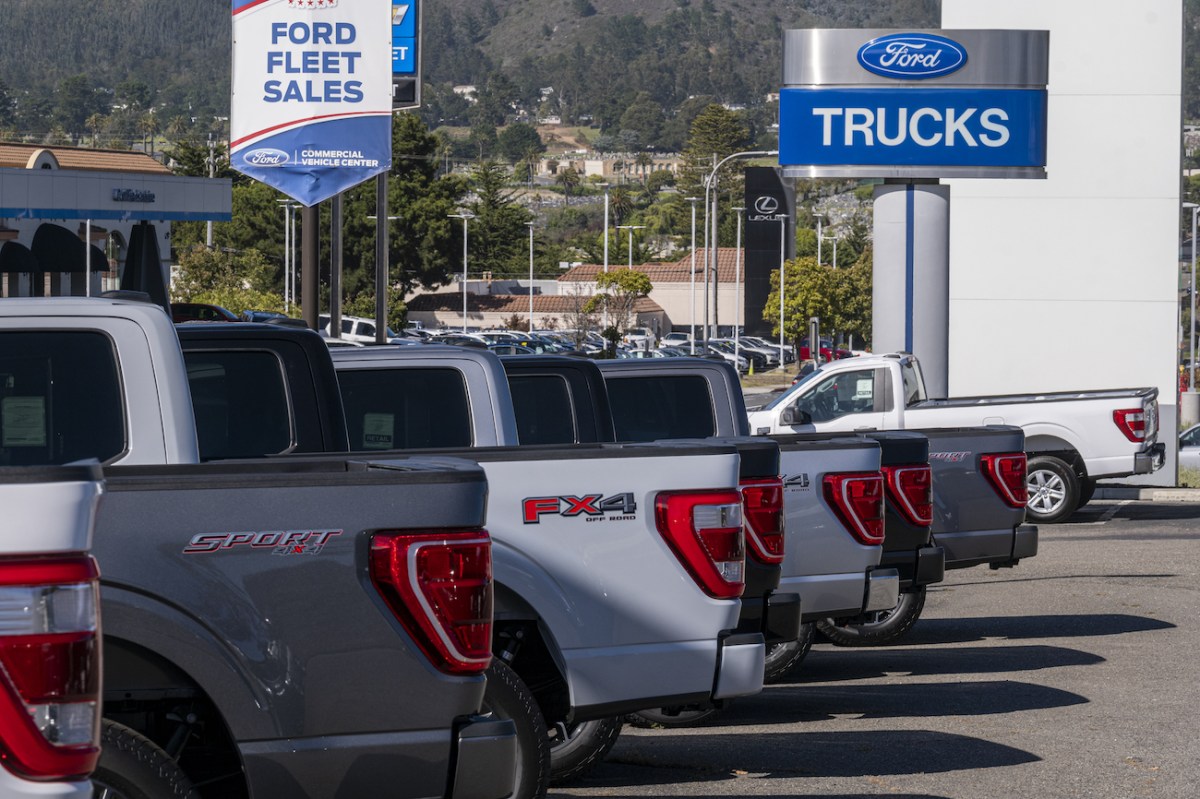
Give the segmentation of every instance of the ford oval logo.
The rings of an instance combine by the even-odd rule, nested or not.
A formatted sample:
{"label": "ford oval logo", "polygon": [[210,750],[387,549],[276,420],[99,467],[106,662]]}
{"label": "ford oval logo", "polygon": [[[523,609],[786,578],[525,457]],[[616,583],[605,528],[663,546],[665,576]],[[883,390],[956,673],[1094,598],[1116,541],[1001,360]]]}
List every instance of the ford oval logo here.
{"label": "ford oval logo", "polygon": [[920,80],[948,75],[963,67],[967,60],[966,51],[961,45],[947,38],[927,33],[902,33],[882,36],[868,42],[858,49],[857,60],[863,68],[874,74],[889,78],[904,80]]}
{"label": "ford oval logo", "polygon": [[244,157],[245,163],[256,166],[267,167],[274,167],[286,165],[290,159],[289,155],[285,152],[280,150],[268,148],[264,148],[247,152]]}

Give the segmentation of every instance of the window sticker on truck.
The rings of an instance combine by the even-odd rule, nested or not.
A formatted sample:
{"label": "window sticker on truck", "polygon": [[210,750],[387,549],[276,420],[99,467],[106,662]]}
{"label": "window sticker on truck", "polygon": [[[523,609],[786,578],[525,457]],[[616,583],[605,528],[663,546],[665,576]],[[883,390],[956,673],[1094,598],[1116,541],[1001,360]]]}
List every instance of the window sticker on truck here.
{"label": "window sticker on truck", "polygon": [[193,536],[188,545],[182,550],[182,554],[196,554],[207,553],[244,546],[254,549],[271,549],[273,555],[315,555],[321,552],[332,537],[343,534],[343,530],[295,530],[291,531],[274,531],[200,534]]}
{"label": "window sticker on truck", "polygon": [[[635,519],[637,506],[633,493],[628,492],[604,498],[602,494],[591,494],[580,496],[558,496],[525,498],[522,503],[523,511],[523,523],[528,524],[539,524],[543,514],[555,514],[570,518],[584,516],[590,521],[618,521]],[[607,516],[608,513],[616,513],[616,516]]]}

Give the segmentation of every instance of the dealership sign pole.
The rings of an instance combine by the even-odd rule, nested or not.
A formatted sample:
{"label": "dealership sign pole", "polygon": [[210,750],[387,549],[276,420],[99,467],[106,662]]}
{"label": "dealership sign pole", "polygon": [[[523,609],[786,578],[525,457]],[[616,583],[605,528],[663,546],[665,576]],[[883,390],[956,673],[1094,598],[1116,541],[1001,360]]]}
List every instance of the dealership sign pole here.
{"label": "dealership sign pole", "polygon": [[[315,205],[390,168],[393,77],[393,4],[384,0],[232,0],[233,60],[230,159],[231,167],[277,189],[305,206],[304,232],[317,227]],[[303,300],[305,320],[316,326],[315,253],[308,250],[315,238],[305,234]]]}
{"label": "dealership sign pole", "polygon": [[784,78],[780,96],[780,165],[786,178],[884,178],[886,185],[875,187],[873,345],[876,350],[904,350],[921,354],[929,395],[946,396],[948,380],[949,265],[949,187],[937,183],[942,178],[1044,178],[1046,174],[1047,82],[1050,38],[1047,31],[1009,30],[902,31],[835,29],[827,30],[789,30],[784,33]]}

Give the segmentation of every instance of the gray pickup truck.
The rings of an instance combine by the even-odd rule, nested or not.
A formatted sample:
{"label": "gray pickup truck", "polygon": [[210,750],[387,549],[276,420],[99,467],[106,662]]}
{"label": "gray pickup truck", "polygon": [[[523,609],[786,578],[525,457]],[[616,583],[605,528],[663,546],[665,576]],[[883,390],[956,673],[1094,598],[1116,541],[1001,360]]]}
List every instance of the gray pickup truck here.
{"label": "gray pickup truck", "polygon": [[[93,550],[102,573],[104,746],[94,780],[117,794],[241,797],[442,796],[460,799],[499,799],[512,791],[516,732],[512,722],[480,715],[491,642],[491,542],[482,526],[488,487],[477,465],[453,459],[348,457],[201,464],[187,370],[173,326],[160,307],[143,303],[96,299],[0,300],[0,407],[11,432],[0,445],[0,463],[27,466],[62,464],[93,457],[105,464],[107,494],[97,517]],[[277,420],[262,418],[246,435],[272,434]],[[225,383],[231,393],[249,388],[232,380]],[[219,382],[219,366],[203,375]]]}
{"label": "gray pickup truck", "polygon": [[[834,433],[808,433],[770,437],[780,442],[785,468],[791,448],[803,444],[817,454],[833,443],[856,439],[874,441],[886,447],[907,432],[928,440],[928,461],[932,478],[932,517],[929,523],[930,543],[922,545],[919,531],[908,529],[903,535],[915,545],[916,560],[901,569],[905,589],[891,606],[864,608],[858,613],[834,612],[818,617],[825,635],[844,645],[861,645],[893,640],[914,625],[924,605],[924,586],[939,579],[941,568],[958,569],[982,565],[998,568],[1011,566],[1037,553],[1037,527],[1024,523],[1026,495],[1020,477],[1024,462],[1024,435],[1020,427],[995,425],[980,427]],[[739,380],[724,363],[686,358],[600,362],[619,436],[622,418],[633,418],[634,408],[645,406],[647,391],[682,391],[686,385],[691,404],[673,406],[680,418],[663,421],[725,434],[744,431],[749,427]],[[803,551],[817,558],[831,557],[842,562],[826,543],[801,542]],[[818,455],[813,468],[830,468],[829,455]],[[903,498],[889,493],[889,502],[899,507]],[[789,510],[788,535],[797,534]],[[811,536],[816,528],[808,525],[798,535]],[[913,520],[901,520],[897,529],[911,528]],[[811,619],[809,597],[805,596],[806,620]],[[810,560],[802,568],[823,571]]]}

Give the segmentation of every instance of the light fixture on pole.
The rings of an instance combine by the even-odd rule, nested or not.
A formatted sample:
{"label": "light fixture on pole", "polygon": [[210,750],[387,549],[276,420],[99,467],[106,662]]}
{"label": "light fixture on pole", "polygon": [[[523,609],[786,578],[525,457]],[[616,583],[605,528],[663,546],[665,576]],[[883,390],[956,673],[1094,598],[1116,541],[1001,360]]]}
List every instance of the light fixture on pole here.
{"label": "light fixture on pole", "polygon": [[747,208],[739,206],[732,209],[737,213],[737,227],[735,251],[735,291],[734,336],[735,356],[740,355],[740,330],[742,322],[742,283],[741,272],[742,250],[742,235],[743,215]]}
{"label": "light fixture on pole", "polygon": [[474,218],[474,214],[465,211],[461,213],[448,215],[448,218],[457,218],[462,220],[463,224],[463,256],[462,289],[463,308],[462,317],[462,331],[465,335],[467,331],[468,305],[467,292],[468,258],[468,223],[469,219]]}
{"label": "light fixture on pole", "polygon": [[[604,229],[603,240],[603,270],[606,274],[609,270],[609,210],[610,204],[609,187],[609,183],[605,182],[599,184],[604,190],[604,208],[603,225]],[[607,304],[605,304],[602,310],[602,318],[601,325],[603,331],[608,328],[608,317]]]}
{"label": "light fixture on pole", "polygon": [[633,231],[639,229],[644,229],[646,225],[617,225],[618,230],[624,229],[629,231],[628,254],[628,268],[632,269],[633,255]]}
{"label": "light fixture on pole", "polygon": [[529,309],[528,332],[532,335],[534,328],[533,318],[534,310],[534,288],[533,284],[534,278],[534,222],[531,221],[526,223],[529,229]]}
{"label": "light fixture on pole", "polygon": [[1200,205],[1185,201],[1182,206],[1191,210],[1191,253],[1190,284],[1189,288],[1190,300],[1189,366],[1189,378],[1188,382],[1189,392],[1195,392],[1196,350],[1196,277],[1197,213],[1200,212]]}
{"label": "light fixture on pole", "polygon": [[691,305],[690,328],[690,354],[695,355],[695,350],[696,296],[695,297],[696,284],[696,203],[700,201],[700,197],[688,197],[684,198],[691,203]]}
{"label": "light fixture on pole", "polygon": [[784,318],[785,296],[785,269],[786,247],[787,214],[778,214],[781,227],[780,246],[779,289],[780,296],[779,317],[779,334],[780,366],[781,370],[785,369],[786,360],[784,346]]}
{"label": "light fixture on pole", "polygon": [[832,265],[835,270],[837,269],[837,251],[838,237],[834,236],[830,236],[828,237],[824,237],[825,240],[831,240],[833,243],[833,254]]}

